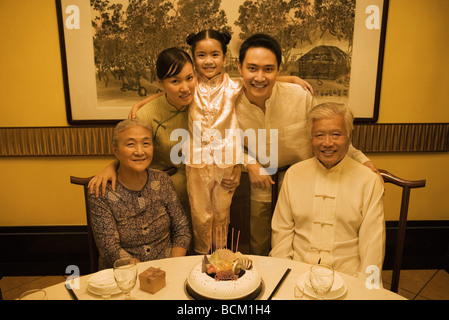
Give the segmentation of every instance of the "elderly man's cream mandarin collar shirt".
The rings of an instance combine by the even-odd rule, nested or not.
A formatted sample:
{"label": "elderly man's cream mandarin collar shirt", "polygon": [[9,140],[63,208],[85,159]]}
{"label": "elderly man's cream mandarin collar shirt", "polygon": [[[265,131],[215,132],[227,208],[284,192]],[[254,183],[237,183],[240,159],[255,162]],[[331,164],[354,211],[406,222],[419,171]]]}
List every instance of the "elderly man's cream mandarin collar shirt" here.
{"label": "elderly man's cream mandarin collar shirt", "polygon": [[382,270],[385,248],[385,227],[383,205],[383,185],[378,175],[374,173],[367,167],[346,156],[342,161],[331,169],[327,169],[315,158],[301,162],[291,167],[285,175],[282,187],[272,221],[272,247],[271,256],[288,258],[314,264],[319,262],[334,266],[336,270],[352,275],[366,274],[367,267],[373,265]]}

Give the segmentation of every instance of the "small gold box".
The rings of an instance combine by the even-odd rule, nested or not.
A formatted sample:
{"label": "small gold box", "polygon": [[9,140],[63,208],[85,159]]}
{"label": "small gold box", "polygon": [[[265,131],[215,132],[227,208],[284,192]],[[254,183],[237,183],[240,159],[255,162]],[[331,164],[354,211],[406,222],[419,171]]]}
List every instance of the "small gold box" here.
{"label": "small gold box", "polygon": [[166,286],[166,282],[165,279],[166,275],[165,271],[158,268],[151,267],[139,274],[140,288],[141,290],[146,291],[152,294],[157,292]]}

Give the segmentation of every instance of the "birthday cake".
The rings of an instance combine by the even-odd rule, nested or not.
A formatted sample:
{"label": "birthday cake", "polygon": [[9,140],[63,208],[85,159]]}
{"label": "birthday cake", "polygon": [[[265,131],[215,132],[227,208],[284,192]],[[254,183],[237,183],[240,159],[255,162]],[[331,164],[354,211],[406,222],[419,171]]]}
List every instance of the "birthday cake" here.
{"label": "birthday cake", "polygon": [[203,260],[193,267],[189,275],[187,281],[187,287],[188,291],[192,292],[195,298],[215,299],[218,300],[224,299],[228,300],[235,299],[243,299],[247,298],[252,299],[256,298],[261,290],[262,281],[259,274],[252,264],[251,260],[239,252],[234,252],[227,249],[217,249],[210,257],[204,256]]}

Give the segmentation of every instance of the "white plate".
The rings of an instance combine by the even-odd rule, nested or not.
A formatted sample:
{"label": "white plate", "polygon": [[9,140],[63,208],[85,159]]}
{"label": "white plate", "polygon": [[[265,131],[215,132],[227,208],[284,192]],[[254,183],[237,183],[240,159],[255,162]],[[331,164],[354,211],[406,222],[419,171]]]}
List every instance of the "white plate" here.
{"label": "white plate", "polygon": [[88,279],[88,283],[87,290],[93,294],[100,295],[105,295],[105,296],[117,294],[121,292],[116,283],[114,278],[112,269],[106,269],[98,272],[94,274]]}
{"label": "white plate", "polygon": [[[334,274],[334,282],[332,287],[330,291],[324,298],[326,300],[332,300],[337,299],[341,297],[346,293],[347,289],[346,283],[340,275],[336,271]],[[297,284],[298,286],[303,289],[304,293],[308,296],[316,299],[318,297],[310,284],[309,275],[309,270],[298,277]]]}

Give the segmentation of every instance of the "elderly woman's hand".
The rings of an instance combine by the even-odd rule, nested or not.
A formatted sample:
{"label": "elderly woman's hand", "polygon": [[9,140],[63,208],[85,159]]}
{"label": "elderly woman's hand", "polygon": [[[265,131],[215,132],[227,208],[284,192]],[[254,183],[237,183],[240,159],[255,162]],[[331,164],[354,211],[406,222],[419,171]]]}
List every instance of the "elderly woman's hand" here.
{"label": "elderly woman's hand", "polygon": [[181,247],[173,247],[171,250],[171,257],[178,257],[185,256],[187,252],[187,250]]}

